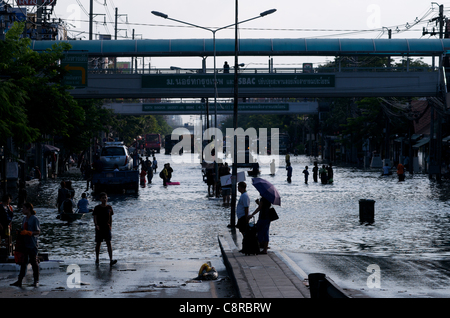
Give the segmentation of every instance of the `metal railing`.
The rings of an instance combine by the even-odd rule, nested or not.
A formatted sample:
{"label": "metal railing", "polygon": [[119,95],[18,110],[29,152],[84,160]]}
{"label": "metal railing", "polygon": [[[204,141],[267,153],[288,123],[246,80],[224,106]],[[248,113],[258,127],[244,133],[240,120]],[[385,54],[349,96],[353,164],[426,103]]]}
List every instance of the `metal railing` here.
{"label": "metal railing", "polygon": [[[388,72],[437,72],[439,67],[341,67],[335,66],[337,67],[322,67],[305,70],[301,67],[297,68],[275,68],[271,70],[267,68],[243,68],[239,69],[240,74],[306,74],[329,73],[336,73],[367,72],[373,73]],[[214,69],[206,69],[205,71],[201,69],[150,69],[144,69],[140,68],[136,69],[124,68],[108,68],[106,69],[97,68],[93,69],[88,69],[88,74],[125,74],[129,75],[133,74],[140,75],[158,75],[197,74],[214,74]],[[217,74],[224,74],[223,69],[218,69]],[[229,73],[234,75],[234,70],[230,70]]]}

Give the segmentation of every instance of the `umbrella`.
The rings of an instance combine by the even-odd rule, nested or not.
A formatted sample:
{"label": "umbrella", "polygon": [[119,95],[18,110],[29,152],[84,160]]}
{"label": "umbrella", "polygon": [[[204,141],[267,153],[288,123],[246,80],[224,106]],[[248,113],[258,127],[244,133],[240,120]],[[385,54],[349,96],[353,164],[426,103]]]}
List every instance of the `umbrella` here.
{"label": "umbrella", "polygon": [[260,178],[253,178],[252,181],[252,185],[258,190],[262,197],[266,198],[268,201],[275,205],[281,205],[281,198],[276,188],[271,183],[264,179]]}

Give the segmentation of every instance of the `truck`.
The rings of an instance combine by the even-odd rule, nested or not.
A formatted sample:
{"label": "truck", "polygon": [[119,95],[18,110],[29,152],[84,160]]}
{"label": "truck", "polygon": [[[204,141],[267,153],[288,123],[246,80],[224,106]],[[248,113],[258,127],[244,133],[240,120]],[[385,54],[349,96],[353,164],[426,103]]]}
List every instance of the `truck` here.
{"label": "truck", "polygon": [[145,148],[147,153],[149,153],[153,150],[154,150],[158,153],[160,153],[161,149],[161,136],[160,134],[156,134],[150,133],[152,134],[147,134],[145,135],[144,148]]}
{"label": "truck", "polygon": [[122,193],[128,190],[132,190],[138,194],[139,188],[139,170],[126,170],[124,171],[105,171],[98,173],[93,174],[92,179],[92,183],[93,189],[95,193],[105,192]]}
{"label": "truck", "polygon": [[[102,168],[102,172],[94,173],[92,179],[92,185],[95,193],[104,192],[122,192],[128,190],[132,190],[137,193],[139,189],[139,170],[133,170],[133,160],[128,151],[128,148],[121,142],[105,142],[105,144],[98,159]],[[97,165],[95,161],[93,165]]]}

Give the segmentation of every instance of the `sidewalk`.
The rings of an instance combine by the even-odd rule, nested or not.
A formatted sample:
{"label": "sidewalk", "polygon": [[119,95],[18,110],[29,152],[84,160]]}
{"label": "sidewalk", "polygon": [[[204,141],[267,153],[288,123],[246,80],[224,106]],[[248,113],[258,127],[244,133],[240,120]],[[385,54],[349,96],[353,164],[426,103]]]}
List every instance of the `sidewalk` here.
{"label": "sidewalk", "polygon": [[303,280],[298,277],[275,253],[270,251],[265,255],[256,255],[246,256],[238,251],[241,249],[234,243],[242,241],[239,233],[233,241],[231,234],[226,234],[218,236],[224,262],[233,281],[237,289],[238,297],[245,298],[310,298],[310,291],[305,285]]}

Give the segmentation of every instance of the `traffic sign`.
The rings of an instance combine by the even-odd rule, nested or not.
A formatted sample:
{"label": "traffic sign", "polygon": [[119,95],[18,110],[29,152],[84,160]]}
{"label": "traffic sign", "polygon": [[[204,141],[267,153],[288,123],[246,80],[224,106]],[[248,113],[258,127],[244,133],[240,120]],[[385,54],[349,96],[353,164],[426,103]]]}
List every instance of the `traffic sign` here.
{"label": "traffic sign", "polygon": [[64,77],[63,82],[64,85],[69,85],[75,87],[87,87],[88,53],[67,53],[64,57],[61,62],[61,66],[68,72]]}

